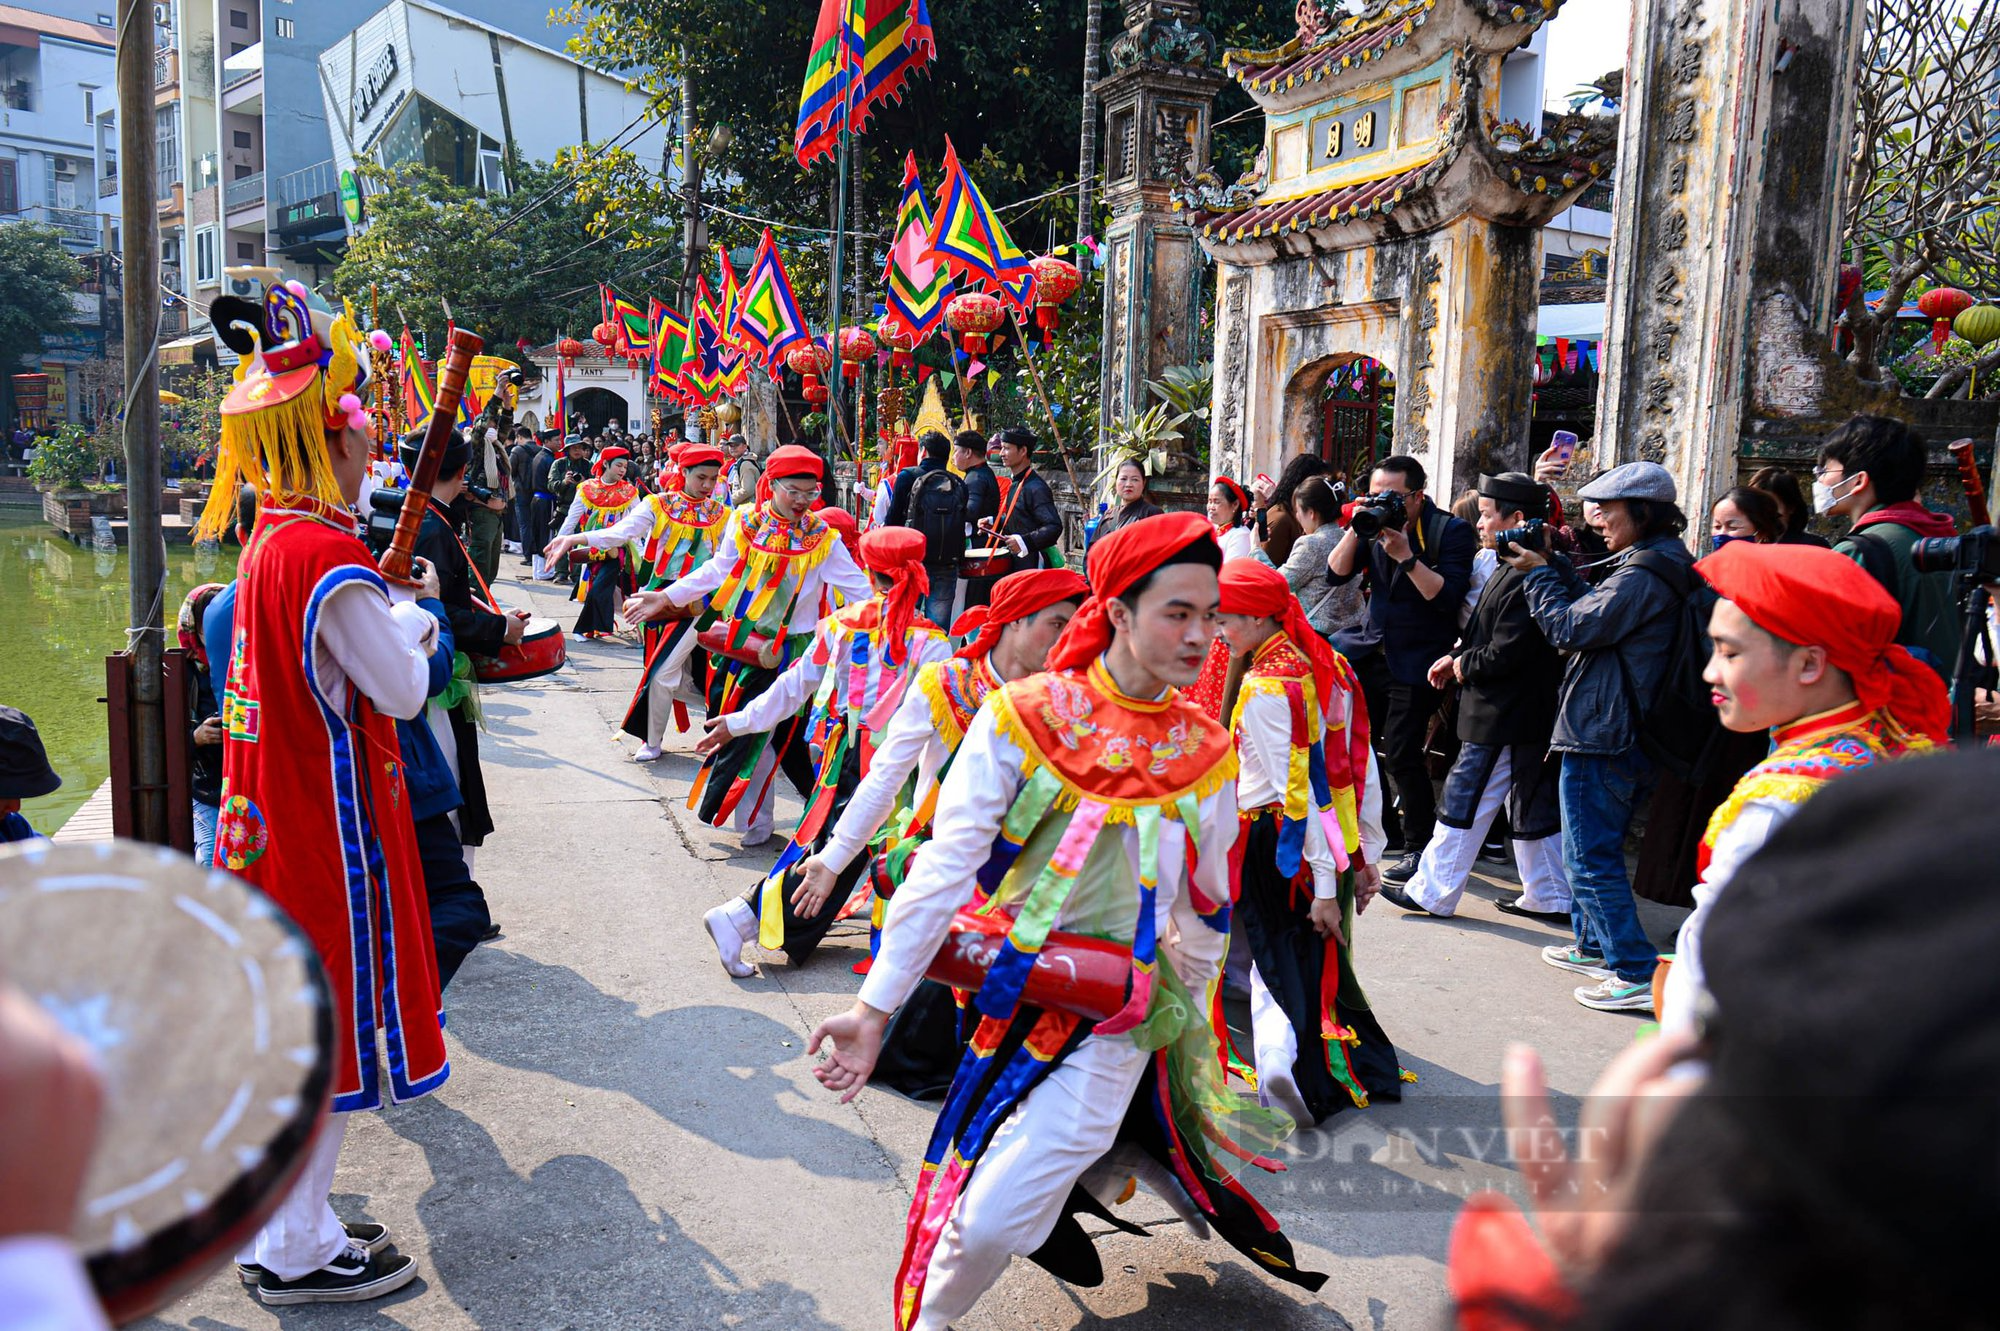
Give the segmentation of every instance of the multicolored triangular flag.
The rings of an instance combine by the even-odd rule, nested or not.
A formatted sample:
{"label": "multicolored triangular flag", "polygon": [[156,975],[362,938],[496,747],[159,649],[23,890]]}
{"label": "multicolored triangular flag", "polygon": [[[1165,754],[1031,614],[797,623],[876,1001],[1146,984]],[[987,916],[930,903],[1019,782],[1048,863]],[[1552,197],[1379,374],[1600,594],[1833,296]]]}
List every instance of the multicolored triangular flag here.
{"label": "multicolored triangular flag", "polygon": [[809,339],[806,323],[795,298],[772,232],[768,226],[764,231],[744,284],[735,317],[736,340],[746,355],[764,364],[774,379],[783,372],[782,358],[788,349]]}
{"label": "multicolored triangular flag", "polygon": [[952,142],[947,136],[944,178],[931,234],[931,253],[946,265],[958,283],[987,289],[1014,307],[1016,313],[1025,317],[1032,306],[1035,280],[1029,256],[1017,246],[957,158]]}
{"label": "multicolored triangular flag", "polygon": [[636,303],[619,295],[607,287],[610,298],[610,316],[618,337],[614,347],[614,354],[636,358],[650,356],[652,351],[651,330],[645,315]]}
{"label": "multicolored triangular flag", "polygon": [[924,0],[822,0],[801,93],[794,151],[802,168],[835,149],[843,121],[855,135],[863,132],[875,106],[885,101],[898,101],[909,78],[936,55],[936,43]]}
{"label": "multicolored triangular flag", "polygon": [[405,419],[415,429],[428,420],[435,406],[436,394],[426,364],[409,330],[405,328],[401,334],[401,371]]}
{"label": "multicolored triangular flag", "polygon": [[566,433],[566,395],[564,373],[560,362],[557,367],[554,397],[546,419],[547,428]]}
{"label": "multicolored triangular flag", "polygon": [[697,278],[697,299],[689,324],[689,342],[687,359],[681,374],[681,384],[685,401],[692,405],[705,405],[713,402],[721,395],[731,367],[724,363],[725,356],[731,354],[724,342],[720,324],[716,316],[713,295],[704,275]]}
{"label": "multicolored triangular flag", "polygon": [[653,342],[654,352],[651,388],[654,393],[676,399],[681,395],[680,374],[687,358],[688,344],[688,325],[683,315],[654,298],[650,303],[650,322],[654,329]]}
{"label": "multicolored triangular flag", "polygon": [[887,289],[885,321],[896,326],[920,343],[942,322],[945,306],[954,290],[948,271],[931,253],[932,215],[922,188],[914,153],[906,154],[902,199],[899,208],[895,239],[883,274]]}

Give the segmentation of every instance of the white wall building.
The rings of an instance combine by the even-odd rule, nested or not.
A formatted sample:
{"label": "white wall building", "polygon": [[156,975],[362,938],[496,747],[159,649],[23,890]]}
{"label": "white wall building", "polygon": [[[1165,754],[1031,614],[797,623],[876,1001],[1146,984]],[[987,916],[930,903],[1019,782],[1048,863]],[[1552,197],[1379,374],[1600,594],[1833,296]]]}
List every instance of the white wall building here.
{"label": "white wall building", "polygon": [[0,3],[0,223],[28,221],[56,227],[73,253],[84,254],[108,247],[107,219],[118,216],[115,59],[112,29]]}

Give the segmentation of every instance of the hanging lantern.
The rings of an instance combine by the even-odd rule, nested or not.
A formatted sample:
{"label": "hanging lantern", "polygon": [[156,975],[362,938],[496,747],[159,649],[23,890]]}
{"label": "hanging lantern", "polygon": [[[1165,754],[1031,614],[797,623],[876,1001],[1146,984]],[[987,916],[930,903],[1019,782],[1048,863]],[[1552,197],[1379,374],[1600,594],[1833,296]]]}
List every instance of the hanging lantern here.
{"label": "hanging lantern", "polygon": [[1918,309],[1925,317],[1933,319],[1932,340],[1934,352],[1941,352],[1952,330],[1953,320],[1974,304],[1974,299],[1968,292],[1952,287],[1937,287],[1923,293],[1917,300]]}
{"label": "hanging lantern", "polygon": [[886,435],[902,422],[907,400],[905,389],[894,386],[881,389],[877,398],[877,418],[880,430]]}
{"label": "hanging lantern", "polygon": [[714,406],[714,417],[720,428],[721,437],[727,439],[734,436],[744,414],[741,405],[734,400],[725,398]]}
{"label": "hanging lantern", "polygon": [[988,352],[990,334],[1004,322],[1005,310],[998,299],[984,292],[970,291],[955,296],[946,307],[946,322],[959,334],[963,351],[974,356],[983,356]]}
{"label": "hanging lantern", "polygon": [[786,354],[786,365],[803,377],[803,396],[808,403],[817,406],[827,402],[829,395],[821,379],[830,369],[834,359],[828,348],[816,340],[794,346]]}
{"label": "hanging lantern", "polygon": [[918,340],[898,323],[885,321],[877,331],[880,344],[891,351],[891,369],[898,371],[908,370],[914,365],[914,352]]}
{"label": "hanging lantern", "polygon": [[876,342],[867,329],[857,326],[842,330],[840,341],[840,354],[845,378],[852,380],[858,377],[862,366],[876,354]]}
{"label": "hanging lantern", "polygon": [[1035,276],[1035,321],[1042,342],[1051,340],[1059,324],[1058,309],[1074,295],[1081,285],[1081,273],[1075,264],[1051,254],[1035,258],[1030,264]]}
{"label": "hanging lantern", "polygon": [[607,320],[597,325],[593,331],[593,338],[608,354],[617,341],[617,330],[614,324]]}
{"label": "hanging lantern", "polygon": [[576,339],[566,336],[558,342],[556,348],[559,366],[565,370],[574,368],[577,358],[583,354],[585,349],[584,344]]}
{"label": "hanging lantern", "polygon": [[1539,348],[1533,360],[1532,375],[1532,382],[1535,387],[1545,386],[1553,377],[1552,371],[1543,358]]}
{"label": "hanging lantern", "polygon": [[1989,305],[1972,305],[1955,316],[1952,326],[1953,332],[1976,348],[1983,349],[1989,344],[2000,339],[2000,307]]}

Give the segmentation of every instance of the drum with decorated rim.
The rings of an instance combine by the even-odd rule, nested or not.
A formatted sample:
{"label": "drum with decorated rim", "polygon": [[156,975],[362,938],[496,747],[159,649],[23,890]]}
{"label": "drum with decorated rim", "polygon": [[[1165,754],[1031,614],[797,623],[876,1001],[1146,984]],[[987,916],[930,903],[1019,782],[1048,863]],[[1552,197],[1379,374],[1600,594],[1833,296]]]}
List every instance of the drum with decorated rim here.
{"label": "drum with decorated rim", "polygon": [[127,842],[61,846],[38,840],[0,849],[0,973],[95,1051],[107,1088],[101,1135],[87,1175],[74,1236],[105,1310],[115,1322],[136,1320],[197,1285],[253,1235],[289,1189],[327,1112],[332,1071],[332,1015],[319,961],[309,940],[272,901],[231,874],[200,868],[179,852]]}
{"label": "drum with decorated rim", "polygon": [[497,656],[472,656],[475,674],[481,684],[492,684],[520,682],[553,673],[565,664],[567,657],[566,640],[561,626],[553,620],[536,617],[528,620],[520,643],[504,645]]}

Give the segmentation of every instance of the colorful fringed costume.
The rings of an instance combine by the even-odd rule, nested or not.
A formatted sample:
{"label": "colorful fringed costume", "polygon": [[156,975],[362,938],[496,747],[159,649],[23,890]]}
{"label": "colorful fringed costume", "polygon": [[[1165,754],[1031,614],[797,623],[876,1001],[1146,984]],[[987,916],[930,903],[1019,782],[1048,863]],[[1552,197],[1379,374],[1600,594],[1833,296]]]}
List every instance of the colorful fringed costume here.
{"label": "colorful fringed costume", "polygon": [[[573,598],[585,602],[572,631],[580,635],[604,635],[616,631],[616,616],[623,599],[632,589],[640,553],[638,542],[629,542],[609,548],[590,547]],[[630,481],[611,482],[598,477],[580,484],[562,535],[576,530],[587,534],[616,526],[640,501],[642,492]]]}
{"label": "colorful fringed costume", "polygon": [[[1232,854],[1240,892],[1236,921],[1250,945],[1255,1078],[1265,1103],[1285,1108],[1307,1126],[1343,1108],[1400,1098],[1402,1078],[1395,1051],[1369,1007],[1353,968],[1354,868],[1379,853],[1383,841],[1365,710],[1358,682],[1346,660],[1333,653],[1327,698],[1320,697],[1311,662],[1282,630],[1269,637],[1251,656],[1231,721],[1242,769],[1239,784],[1242,830]],[[1341,936],[1321,937],[1307,913],[1316,897],[1340,902]],[[1215,1026],[1226,1051],[1229,1041],[1218,1003]],[[1239,1073],[1250,1069],[1232,1057]]]}
{"label": "colorful fringed costume", "polygon": [[[645,589],[659,591],[712,559],[730,514],[726,506],[712,498],[697,501],[678,490],[648,497],[612,530],[614,534],[648,523],[643,562],[651,572]],[[679,686],[692,667],[692,682],[697,690],[704,688],[710,671],[706,656],[694,644],[694,617],[644,625],[645,659],[641,677],[623,721],[624,731],[657,748],[664,733],[669,706],[677,729],[684,733],[689,727],[685,704],[673,695],[673,686]],[[670,687],[654,688],[661,681],[670,681]]]}
{"label": "colorful fringed costume", "polygon": [[[1098,1284],[1103,1272],[1074,1212],[1101,1214],[1138,1172],[1196,1225],[1207,1224],[1268,1273],[1316,1289],[1325,1277],[1297,1270],[1288,1239],[1233,1175],[1247,1161],[1264,1165],[1289,1123],[1228,1090],[1204,1006],[1229,937],[1228,848],[1236,832],[1235,760],[1226,731],[1172,694],[1154,701],[1123,696],[1100,660],[1083,669],[1053,671],[993,688],[959,748],[941,790],[934,833],[893,902],[861,1002],[891,1012],[913,991],[962,907],[1007,916],[1012,927],[970,1009],[978,1019],[928,1147],[909,1218],[893,1308],[897,1328],[941,1328],[966,1312],[1015,1255],[1029,1255],[1071,1283]],[[1021,1001],[1051,931],[1105,938],[1130,951],[1131,975],[1125,1007],[1105,1022]]]}

